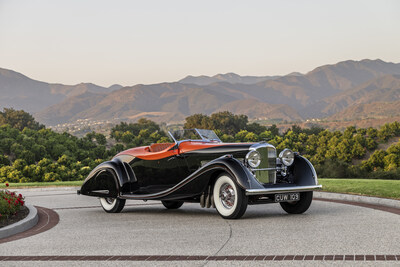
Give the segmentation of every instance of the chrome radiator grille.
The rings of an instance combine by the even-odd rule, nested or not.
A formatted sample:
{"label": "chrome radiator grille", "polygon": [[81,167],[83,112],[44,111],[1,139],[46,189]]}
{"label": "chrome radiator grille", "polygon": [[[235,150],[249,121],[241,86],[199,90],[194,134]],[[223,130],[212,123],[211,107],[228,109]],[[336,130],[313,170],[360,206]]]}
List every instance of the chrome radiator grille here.
{"label": "chrome radiator grille", "polygon": [[260,183],[267,184],[275,184],[276,182],[276,149],[272,145],[266,144],[264,144],[254,148],[260,153],[261,157],[261,162],[259,166],[255,169],[253,169],[253,172],[256,178]]}

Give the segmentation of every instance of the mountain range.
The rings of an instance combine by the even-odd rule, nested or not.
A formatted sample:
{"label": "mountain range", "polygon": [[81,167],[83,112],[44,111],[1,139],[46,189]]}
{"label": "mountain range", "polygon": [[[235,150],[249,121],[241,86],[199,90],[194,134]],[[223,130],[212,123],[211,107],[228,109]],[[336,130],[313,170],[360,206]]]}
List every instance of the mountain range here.
{"label": "mountain range", "polygon": [[180,122],[186,117],[195,113],[209,114],[219,111],[228,110],[237,114],[246,114],[251,119],[297,121],[315,118],[325,118],[333,120],[345,120],[400,115],[400,64],[366,59],[359,61],[350,60],[318,67],[307,73],[292,73],[282,76],[241,76],[234,73],[220,74],[213,76],[188,76],[176,82],[145,85],[138,85],[123,87],[117,84],[107,88],[88,83],[72,85],[53,84],[37,81],[11,70],[0,69],[0,106],[21,109],[33,113],[38,121],[47,125],[54,125],[84,119],[92,120],[133,121],[141,117],[146,117],[159,122]]}

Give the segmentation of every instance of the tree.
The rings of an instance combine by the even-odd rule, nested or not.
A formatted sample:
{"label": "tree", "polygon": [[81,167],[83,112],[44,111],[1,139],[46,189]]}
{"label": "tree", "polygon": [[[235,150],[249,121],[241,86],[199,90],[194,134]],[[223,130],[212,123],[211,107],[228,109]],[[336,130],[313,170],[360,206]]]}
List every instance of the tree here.
{"label": "tree", "polygon": [[210,117],[211,122],[212,126],[212,129],[219,129],[224,133],[229,134],[231,135],[236,133],[241,130],[246,129],[246,128],[248,121],[248,117],[245,115],[235,115],[232,113],[228,111],[222,111],[224,112],[213,113]]}
{"label": "tree", "polygon": [[369,171],[374,171],[378,169],[384,169],[385,165],[385,157],[387,156],[387,152],[383,150],[376,150],[370,157],[366,162],[365,160],[362,164],[362,167],[367,169]]}
{"label": "tree", "polygon": [[314,125],[312,126],[310,127],[312,128],[306,128],[302,129],[302,132],[308,135],[317,135],[321,132],[325,130],[324,128]]}
{"label": "tree", "polygon": [[13,168],[17,170],[22,171],[27,164],[25,160],[21,159],[16,159],[18,160],[15,160],[13,164]]}
{"label": "tree", "polygon": [[123,133],[121,137],[122,142],[126,144],[130,143],[134,139],[134,135],[129,131],[127,131]]}
{"label": "tree", "polygon": [[38,130],[45,127],[42,125],[35,121],[35,120],[32,115],[22,110],[15,110],[12,108],[4,108],[2,113],[1,111],[0,114],[0,125],[2,125],[9,124],[10,126],[19,130],[23,130],[26,127],[31,129]]}
{"label": "tree", "polygon": [[224,134],[220,137],[221,141],[228,143],[234,142],[235,140],[235,138],[233,136],[225,134]]}
{"label": "tree", "polygon": [[271,132],[273,136],[279,136],[279,128],[274,124],[272,125],[271,126],[266,129]]}
{"label": "tree", "polygon": [[10,161],[8,156],[6,155],[0,155],[0,166],[5,166],[6,164],[6,166],[10,165]]}
{"label": "tree", "polygon": [[347,163],[351,161],[352,157],[351,152],[351,146],[347,139],[345,139],[337,145],[337,155],[338,159]]}
{"label": "tree", "polygon": [[354,126],[351,126],[347,127],[343,134],[344,138],[347,139],[352,139],[353,135],[357,132],[355,127]]}
{"label": "tree", "polygon": [[352,157],[355,158],[361,159],[365,154],[366,152],[366,150],[360,143],[356,142],[353,146],[351,152]]}
{"label": "tree", "polygon": [[302,128],[300,126],[296,125],[292,125],[291,130],[289,127],[288,132],[290,129],[293,133],[298,134],[302,132]]}
{"label": "tree", "polygon": [[[203,129],[220,130],[222,134],[234,135],[241,130],[246,129],[247,125],[248,119],[246,115],[235,115],[228,111],[214,113],[209,116],[202,114],[195,114],[188,117],[185,120],[184,129],[191,129],[196,128]],[[255,127],[254,125],[250,127]]]}
{"label": "tree", "polygon": [[192,129],[196,128],[203,129],[211,129],[212,125],[211,126],[211,121],[209,116],[202,114],[196,114],[189,116],[185,119],[184,128],[185,129]]}
{"label": "tree", "polygon": [[253,132],[249,132],[245,137],[244,140],[247,142],[257,142],[258,140],[258,136],[254,133]]}
{"label": "tree", "polygon": [[35,163],[35,157],[34,153],[30,152],[32,151],[27,150],[23,150],[19,156],[19,158],[25,160],[27,164],[31,164]]}
{"label": "tree", "polygon": [[273,135],[271,131],[267,130],[259,134],[259,139],[263,141],[268,141],[273,138]]}
{"label": "tree", "polygon": [[121,133],[124,133],[128,131],[132,133],[135,136],[139,135],[140,130],[148,130],[150,133],[158,131],[163,136],[165,136],[165,133],[161,131],[159,125],[152,121],[145,118],[140,118],[137,123],[130,123],[122,122],[118,125],[114,126],[111,130],[111,137],[119,141],[119,138],[121,138]]}
{"label": "tree", "polygon": [[104,135],[100,133],[96,133],[95,137],[96,141],[99,145],[106,145],[107,141],[105,135]]}
{"label": "tree", "polygon": [[262,126],[259,124],[255,122],[249,124],[248,124],[247,123],[246,129],[247,131],[255,133],[256,135],[260,135],[261,133],[266,131],[268,127]]}
{"label": "tree", "polygon": [[242,130],[235,135],[235,140],[242,142],[244,142],[246,140],[246,136],[250,133],[246,130]]}
{"label": "tree", "polygon": [[5,154],[9,154],[11,153],[11,149],[12,145],[16,142],[14,139],[10,138],[2,138],[0,141],[0,152]]}

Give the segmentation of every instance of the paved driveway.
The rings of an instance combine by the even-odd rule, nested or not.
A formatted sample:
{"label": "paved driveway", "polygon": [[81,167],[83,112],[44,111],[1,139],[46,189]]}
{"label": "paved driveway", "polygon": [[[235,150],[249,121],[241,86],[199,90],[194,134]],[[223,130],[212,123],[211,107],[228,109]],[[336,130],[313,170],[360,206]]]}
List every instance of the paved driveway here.
{"label": "paved driveway", "polygon": [[[52,209],[59,214],[60,221],[54,228],[42,233],[18,240],[0,244],[0,256],[49,256],[104,255],[108,256],[129,255],[148,255],[154,257],[158,255],[194,256],[199,255],[203,256],[292,255],[400,255],[400,216],[388,212],[350,205],[315,200],[307,213],[300,215],[288,215],[277,204],[249,206],[245,215],[240,220],[223,220],[214,209],[202,209],[199,204],[185,203],[179,210],[167,210],[157,201],[128,201],[121,214],[107,214],[102,209],[97,198],[76,195],[76,189],[68,188],[47,190],[18,190],[26,196],[27,203]],[[219,261],[208,261],[203,258],[199,261],[192,261],[191,264],[212,266]],[[352,261],[350,265],[372,263]],[[17,265],[33,263],[32,262],[13,262]],[[297,263],[285,261],[285,265]],[[174,263],[185,264],[185,260]],[[45,264],[36,260],[35,264]],[[64,262],[67,266],[73,262]],[[248,265],[249,261],[241,263]],[[101,262],[91,262],[96,265]],[[280,264],[276,261],[269,263]],[[7,264],[14,264],[8,260]]]}

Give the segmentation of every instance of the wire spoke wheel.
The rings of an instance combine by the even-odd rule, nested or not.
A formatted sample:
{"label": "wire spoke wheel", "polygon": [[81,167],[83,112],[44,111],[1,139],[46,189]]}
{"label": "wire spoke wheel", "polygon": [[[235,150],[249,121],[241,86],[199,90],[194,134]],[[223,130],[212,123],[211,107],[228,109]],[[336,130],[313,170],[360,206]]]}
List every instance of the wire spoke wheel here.
{"label": "wire spoke wheel", "polygon": [[228,219],[237,219],[241,217],[245,212],[247,208],[248,200],[244,190],[238,186],[232,177],[227,173],[222,173],[217,179],[214,185],[213,192],[213,201],[218,212],[223,218]]}
{"label": "wire spoke wheel", "polygon": [[220,189],[220,195],[219,193],[220,199],[222,204],[225,208],[230,209],[234,206],[235,200],[235,192],[233,188],[230,184],[226,183],[222,185]]}

